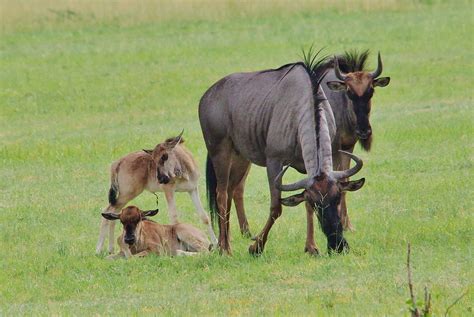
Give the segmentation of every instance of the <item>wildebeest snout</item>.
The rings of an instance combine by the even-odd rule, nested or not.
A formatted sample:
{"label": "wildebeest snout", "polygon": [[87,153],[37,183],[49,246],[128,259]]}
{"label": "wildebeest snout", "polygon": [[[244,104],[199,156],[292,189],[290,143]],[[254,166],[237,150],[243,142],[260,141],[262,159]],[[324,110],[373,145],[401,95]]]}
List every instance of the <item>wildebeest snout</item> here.
{"label": "wildebeest snout", "polygon": [[356,129],[355,134],[356,132],[357,137],[364,140],[369,138],[371,136],[372,132],[371,128],[370,127],[365,130],[365,131],[360,129]]}
{"label": "wildebeest snout", "polygon": [[170,182],[170,178],[167,175],[160,173],[159,169],[157,169],[157,174],[158,182],[161,184],[168,184]]}
{"label": "wildebeest snout", "polygon": [[124,242],[128,244],[129,245],[133,245],[135,242],[135,237],[133,236],[125,236],[124,238]]}

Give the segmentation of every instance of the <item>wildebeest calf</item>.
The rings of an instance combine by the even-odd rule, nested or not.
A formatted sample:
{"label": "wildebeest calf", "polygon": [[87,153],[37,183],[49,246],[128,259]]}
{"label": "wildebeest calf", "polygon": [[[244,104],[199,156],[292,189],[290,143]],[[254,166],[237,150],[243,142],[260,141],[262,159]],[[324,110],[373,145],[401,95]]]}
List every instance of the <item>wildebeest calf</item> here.
{"label": "wildebeest calf", "polygon": [[159,255],[168,255],[172,256],[181,255],[194,255],[200,252],[209,252],[210,243],[205,234],[198,229],[188,224],[180,223],[169,225],[163,225],[146,218],[157,214],[159,210],[141,211],[137,206],[129,206],[121,210],[121,214],[111,213],[102,213],[103,217],[108,220],[115,220],[119,219],[123,225],[123,232],[117,241],[120,247],[120,252],[110,257],[112,259],[123,257],[129,258],[133,256],[138,257],[142,257],[152,253]]}
{"label": "wildebeest calf", "polygon": [[[145,150],[128,154],[112,164],[111,169],[111,185],[109,193],[109,205],[102,211],[106,213],[111,212],[118,213],[130,201],[146,190],[152,192],[164,192],[168,206],[168,210],[171,224],[178,223],[178,215],[173,192],[187,192],[190,196],[197,212],[207,229],[213,244],[217,245],[217,241],[208,216],[201,204],[198,191],[199,171],[196,163],[191,153],[183,146],[182,132],[178,137],[168,139],[164,142],[159,144],[152,150]],[[101,225],[99,237],[95,253],[101,253],[108,228],[109,236],[109,253],[113,253],[114,243],[114,231],[115,223],[103,218]]]}

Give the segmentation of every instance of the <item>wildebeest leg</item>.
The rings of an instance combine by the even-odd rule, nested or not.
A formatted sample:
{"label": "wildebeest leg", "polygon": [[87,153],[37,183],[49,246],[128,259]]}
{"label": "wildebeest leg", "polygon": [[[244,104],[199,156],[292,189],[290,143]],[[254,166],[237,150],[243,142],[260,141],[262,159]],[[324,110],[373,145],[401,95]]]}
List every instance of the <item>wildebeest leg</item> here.
{"label": "wildebeest leg", "polygon": [[[347,210],[346,199],[346,192],[342,192],[341,197],[340,214],[339,214],[343,228],[346,230],[354,231],[354,228],[351,223],[349,217]],[[341,169],[339,170],[345,170],[349,168],[350,166],[350,157],[346,155],[341,155],[343,154],[339,153]],[[342,147],[343,150],[352,153],[354,148],[354,145],[346,147]],[[348,181],[349,179],[347,178],[345,179],[341,179],[341,181]]]}
{"label": "wildebeest leg", "polygon": [[178,223],[178,214],[174,197],[174,188],[167,186],[163,186],[163,190],[167,201],[169,218],[170,220],[170,224],[174,224]]}
{"label": "wildebeest leg", "polygon": [[212,245],[216,247],[218,242],[212,227],[209,217],[204,210],[201,203],[198,192],[197,188],[189,192],[190,195],[193,203],[196,209],[196,211],[200,217],[203,223],[207,226],[208,232],[210,236]]}
{"label": "wildebeest leg", "polygon": [[143,257],[147,256],[150,252],[147,250],[143,250],[145,251],[142,251],[132,256],[137,257]]}
{"label": "wildebeest leg", "polygon": [[[111,255],[114,250],[114,238],[115,222],[102,218],[101,220],[99,236],[98,241],[96,247],[96,254],[98,254],[102,251],[106,236],[108,230],[109,236],[109,245],[108,250]],[[117,201],[117,204],[106,207],[102,212],[108,212],[119,213],[123,207],[128,201],[124,203]]]}
{"label": "wildebeest leg", "polygon": [[114,260],[122,258],[126,257],[125,256],[125,255],[122,251],[116,254],[107,256],[106,259],[110,260]]}
{"label": "wildebeest leg", "polygon": [[191,252],[180,250],[176,250],[176,255],[179,256],[193,256],[199,254],[196,252]]}
{"label": "wildebeest leg", "polygon": [[282,211],[282,207],[280,202],[281,196],[281,192],[276,188],[275,183],[275,179],[278,174],[282,169],[282,165],[279,161],[269,160],[267,163],[267,175],[269,183],[271,198],[270,214],[264,227],[262,231],[256,236],[255,243],[249,247],[249,253],[254,255],[258,255],[262,253],[264,249],[265,244],[267,240],[268,234],[273,225],[277,218],[281,215]]}
{"label": "wildebeest leg", "polygon": [[228,187],[228,208],[230,212],[232,199],[234,200],[235,205],[241,233],[245,236],[250,237],[249,227],[245,213],[243,199],[243,195],[245,183],[245,180],[250,168],[250,162],[244,158],[234,153],[232,157],[232,162]]}
{"label": "wildebeest leg", "polygon": [[313,208],[310,203],[306,202],[305,203],[306,210],[307,216],[307,236],[305,248],[305,252],[306,252],[312,255],[319,255],[319,250],[315,243],[314,238],[314,212]]}
{"label": "wildebeest leg", "polygon": [[226,254],[231,254],[230,241],[230,234],[229,227],[230,213],[227,207],[228,202],[227,200],[228,196],[227,191],[230,176],[231,158],[231,154],[233,150],[231,140],[223,140],[219,146],[217,153],[211,154],[211,158],[214,168],[217,183],[216,192],[219,217],[218,219],[219,225],[219,244],[220,252]]}

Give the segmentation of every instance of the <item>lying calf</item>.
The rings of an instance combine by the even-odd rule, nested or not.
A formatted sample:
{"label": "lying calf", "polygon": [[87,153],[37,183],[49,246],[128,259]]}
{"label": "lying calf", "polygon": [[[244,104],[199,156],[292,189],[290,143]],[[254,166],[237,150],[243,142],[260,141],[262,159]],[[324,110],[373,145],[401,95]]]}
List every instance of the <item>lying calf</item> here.
{"label": "lying calf", "polygon": [[124,229],[117,241],[120,247],[120,253],[110,257],[113,259],[121,257],[129,258],[133,256],[142,257],[150,253],[154,253],[160,255],[193,255],[199,252],[209,252],[210,243],[205,234],[198,229],[188,224],[179,223],[171,225],[163,225],[155,222],[147,218],[157,214],[159,210],[141,211],[137,206],[129,206],[121,210],[121,214],[109,213],[102,213],[103,217],[109,220],[115,220],[120,219]]}

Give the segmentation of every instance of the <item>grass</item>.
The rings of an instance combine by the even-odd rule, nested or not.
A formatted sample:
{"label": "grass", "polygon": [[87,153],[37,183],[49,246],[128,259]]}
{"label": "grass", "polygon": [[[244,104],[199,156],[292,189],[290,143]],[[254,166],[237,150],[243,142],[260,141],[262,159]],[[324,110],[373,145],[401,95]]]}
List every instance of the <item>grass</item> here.
{"label": "grass", "polygon": [[[474,53],[472,7],[471,1],[451,3],[434,1],[406,2],[349,1],[334,5],[323,0],[320,7],[312,2],[247,5],[231,1],[190,6],[188,2],[143,2],[133,7],[130,2],[16,1],[3,0],[0,39],[0,236],[0,315],[106,315],[110,314],[215,315],[407,315],[406,243],[412,243],[412,264],[416,292],[421,295],[424,284],[432,290],[434,315],[441,315],[454,300],[473,284],[473,126],[472,81]],[[236,216],[231,219],[233,257],[222,257],[216,254],[188,259],[151,257],[139,260],[110,262],[94,255],[101,209],[107,204],[109,162],[133,150],[148,148],[185,128],[185,139],[203,171],[206,152],[197,117],[198,100],[210,85],[228,73],[272,68],[301,58],[300,49],[313,43],[331,53],[354,48],[383,52],[384,74],[393,78],[389,86],[376,92],[371,120],[376,140],[371,153],[356,151],[366,162],[360,175],[368,179],[362,191],[349,194],[350,215],[357,232],[347,234],[353,252],[346,256],[312,258],[304,254],[305,226],[304,207],[287,209],[272,230],[264,255],[256,260],[246,253],[250,241],[239,236]],[[253,166],[246,190],[247,213],[253,234],[262,228],[268,214],[269,197],[264,169]],[[189,197],[179,194],[177,203],[184,221],[199,225]],[[472,292],[450,311],[454,315],[472,315]],[[154,195],[143,194],[132,203],[149,209],[154,206]],[[50,12],[69,10],[90,18],[58,17]],[[161,197],[158,221],[167,222],[166,205]],[[325,238],[317,229],[317,241],[324,250]],[[108,2],[122,9],[108,10]],[[200,195],[204,198],[204,178]]]}

